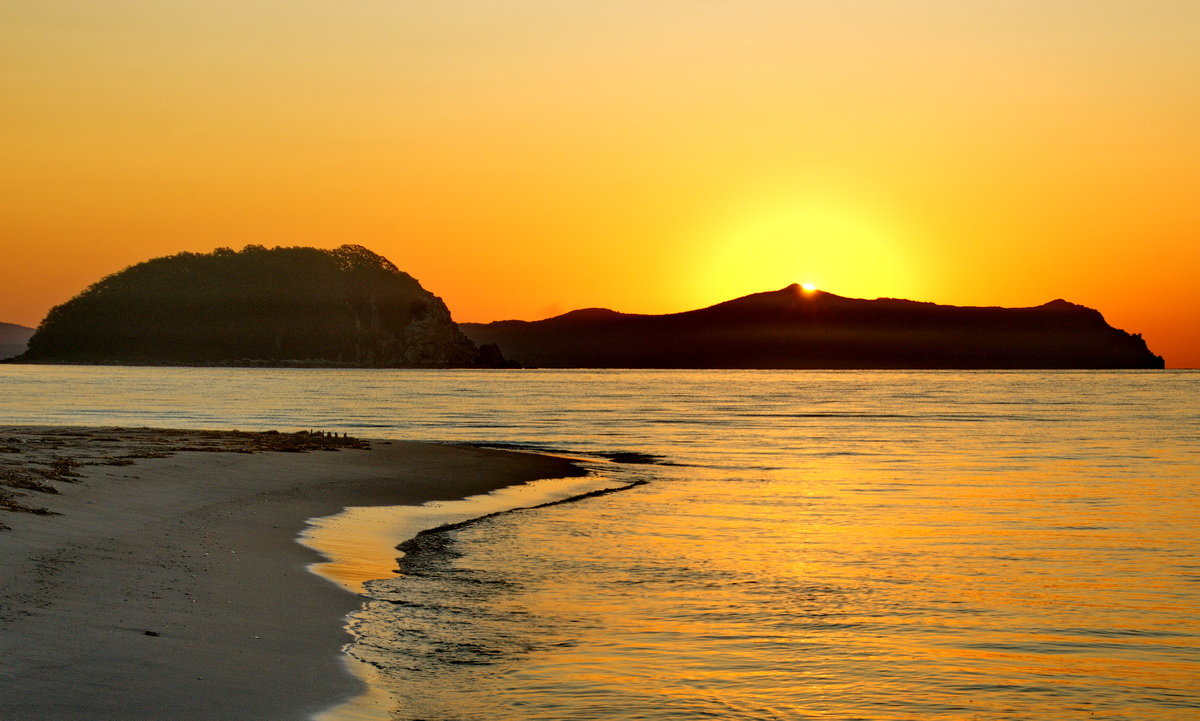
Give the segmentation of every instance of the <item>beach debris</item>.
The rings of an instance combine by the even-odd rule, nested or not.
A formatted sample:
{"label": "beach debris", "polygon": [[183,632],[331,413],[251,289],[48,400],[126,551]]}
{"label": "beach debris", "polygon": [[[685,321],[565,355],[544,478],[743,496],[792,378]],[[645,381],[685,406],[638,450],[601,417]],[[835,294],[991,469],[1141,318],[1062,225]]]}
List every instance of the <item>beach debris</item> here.
{"label": "beach debris", "polygon": [[134,461],[125,457],[108,457],[96,462],[97,465],[122,466],[132,465]]}
{"label": "beach debris", "polygon": [[80,464],[72,458],[66,457],[57,457],[51,463],[51,471],[60,479],[82,477],[77,471]]}
{"label": "beach debris", "polygon": [[[48,509],[31,505],[19,499],[31,491],[48,494],[61,493],[54,483],[80,483],[84,478],[84,468],[90,466],[129,466],[141,459],[167,458],[180,452],[224,452],[241,453],[335,451],[346,449],[370,449],[370,443],[344,433],[321,431],[281,432],[276,430],[259,432],[247,431],[178,430],[141,428],[70,428],[5,426],[0,432],[0,510],[48,515],[58,515]],[[0,524],[0,531],[9,528]]]}
{"label": "beach debris", "polygon": [[42,507],[29,505],[17,500],[19,495],[26,495],[16,493],[0,488],[0,509],[16,512],[22,512],[40,515],[61,515]]}
{"label": "beach debris", "polygon": [[31,490],[52,494],[61,493],[57,488],[46,483],[38,478],[36,472],[18,469],[5,469],[0,471],[0,483],[8,487]]}

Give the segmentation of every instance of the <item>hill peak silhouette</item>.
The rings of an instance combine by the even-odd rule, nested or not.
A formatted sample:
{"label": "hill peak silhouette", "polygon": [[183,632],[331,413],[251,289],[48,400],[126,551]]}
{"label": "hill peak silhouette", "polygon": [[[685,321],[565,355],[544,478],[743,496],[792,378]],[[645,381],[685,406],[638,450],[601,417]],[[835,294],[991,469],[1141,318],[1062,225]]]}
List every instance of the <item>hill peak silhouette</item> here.
{"label": "hill peak silhouette", "polygon": [[1162,368],[1163,360],[1149,351],[1141,337],[1110,327],[1096,310],[1060,299],[1030,308],[954,306],[896,298],[856,299],[793,284],[778,290],[755,293],[694,310],[661,315],[628,314],[600,308],[573,311],[540,321],[502,321],[486,324],[462,324],[463,331],[477,343],[495,343],[509,357],[525,365],[542,367],[899,369],[976,368]]}
{"label": "hill peak silhouette", "polygon": [[26,349],[28,340],[35,333],[34,329],[17,324],[0,322],[0,359],[5,359],[20,354]]}

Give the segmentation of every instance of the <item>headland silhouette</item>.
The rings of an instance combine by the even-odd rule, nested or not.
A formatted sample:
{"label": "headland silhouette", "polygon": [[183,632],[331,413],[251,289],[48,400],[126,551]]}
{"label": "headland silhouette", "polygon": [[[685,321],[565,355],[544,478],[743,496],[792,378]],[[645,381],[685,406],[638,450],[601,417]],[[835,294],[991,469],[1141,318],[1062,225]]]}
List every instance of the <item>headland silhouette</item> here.
{"label": "headland silhouette", "polygon": [[461,324],[465,334],[477,343],[497,344],[507,356],[527,366],[550,367],[787,369],[1044,369],[1163,368],[1163,359],[1150,351],[1141,336],[1110,327],[1098,311],[1060,299],[1031,308],[962,307],[887,298],[873,300],[855,299],[792,285],[779,290],[753,294],[697,310],[663,315],[637,315],[599,308],[578,310],[543,320]]}

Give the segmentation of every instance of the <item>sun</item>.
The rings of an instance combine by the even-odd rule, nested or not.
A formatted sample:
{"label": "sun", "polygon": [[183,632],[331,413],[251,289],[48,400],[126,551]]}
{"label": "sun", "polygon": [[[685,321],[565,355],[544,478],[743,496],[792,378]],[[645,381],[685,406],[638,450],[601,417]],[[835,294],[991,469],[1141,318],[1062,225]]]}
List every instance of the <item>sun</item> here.
{"label": "sun", "polygon": [[836,288],[839,295],[864,298],[890,297],[921,297],[921,273],[904,225],[881,210],[815,193],[804,193],[783,197],[769,197],[730,208],[727,216],[713,223],[696,255],[696,263],[691,282],[702,292],[705,301],[714,302],[798,283],[800,292],[812,297],[823,288]]}

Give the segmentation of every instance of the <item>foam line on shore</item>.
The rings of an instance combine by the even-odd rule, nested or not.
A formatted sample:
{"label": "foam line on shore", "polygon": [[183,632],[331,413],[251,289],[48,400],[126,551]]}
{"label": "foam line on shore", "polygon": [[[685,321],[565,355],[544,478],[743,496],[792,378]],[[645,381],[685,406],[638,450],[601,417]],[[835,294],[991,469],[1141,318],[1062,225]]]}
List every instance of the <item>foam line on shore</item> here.
{"label": "foam line on shore", "polygon": [[507,512],[553,505],[622,489],[625,485],[614,486],[613,482],[602,476],[591,476],[539,479],[456,500],[427,502],[420,505],[349,507],[334,515],[309,519],[298,539],[299,543],[319,553],[324,559],[308,566],[314,573],[353,593],[362,593],[366,581],[387,578],[398,572],[398,553],[409,540],[427,533],[450,529]]}
{"label": "foam line on shore", "polygon": [[[427,503],[420,506],[349,508],[334,516],[314,519],[298,541],[331,560],[310,565],[310,570],[346,589],[369,596],[363,585],[371,580],[383,579],[417,565],[445,560],[446,534],[489,519],[517,512],[547,508],[627,490],[646,484],[645,479],[616,483],[602,476],[589,476],[584,478],[541,479],[450,502]],[[313,721],[387,721],[392,718],[394,700],[375,679],[378,674],[372,665],[354,657],[352,642],[345,647],[345,667],[366,686],[364,692],[313,717]],[[514,505],[482,513],[478,511],[538,497],[548,499],[526,505]],[[388,538],[399,538],[383,552],[372,546]],[[439,516],[460,518],[418,528]],[[347,630],[357,638],[352,615],[348,619]],[[380,532],[379,526],[390,522],[392,531]],[[355,536],[355,528],[367,530],[367,536]]]}

